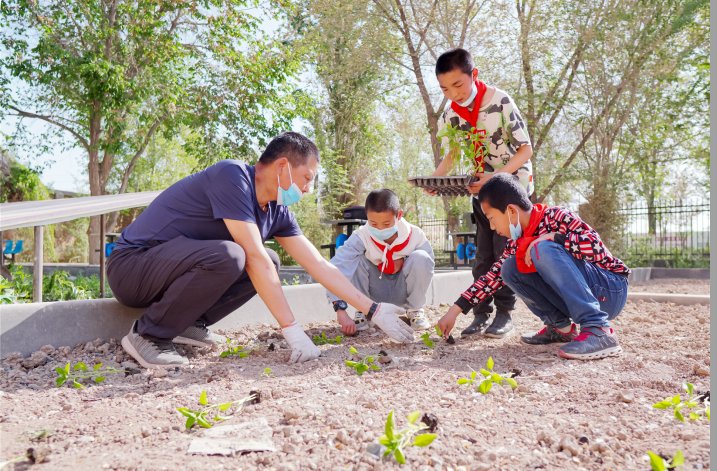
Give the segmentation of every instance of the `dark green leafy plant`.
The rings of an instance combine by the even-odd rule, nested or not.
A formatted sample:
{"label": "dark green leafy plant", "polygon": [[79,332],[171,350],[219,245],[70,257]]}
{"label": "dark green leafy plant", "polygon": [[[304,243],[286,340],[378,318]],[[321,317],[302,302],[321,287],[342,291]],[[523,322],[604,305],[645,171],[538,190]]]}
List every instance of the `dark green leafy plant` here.
{"label": "dark green leafy plant", "polygon": [[351,360],[345,360],[345,365],[348,367],[353,368],[358,376],[360,376],[364,373],[369,370],[377,371],[381,369],[377,363],[375,357],[371,355],[366,356],[362,356],[357,349],[352,346],[349,349],[349,350],[353,357],[357,359],[357,361]]}
{"label": "dark green leafy plant", "polygon": [[671,459],[667,459],[651,451],[647,451],[647,455],[649,456],[652,471],[661,471],[676,470],[684,465],[684,456],[681,450],[677,450],[676,454]]}
{"label": "dark green leafy plant", "polygon": [[[483,394],[488,394],[494,384],[502,385],[507,384],[514,390],[519,386],[516,380],[510,376],[503,376],[493,371],[494,365],[494,360],[490,356],[486,363],[485,368],[481,368],[479,371],[484,379],[479,384],[476,389],[479,392]],[[468,385],[472,386],[477,380],[477,376],[478,372],[472,371],[468,378],[459,378],[456,382],[460,385]]]}
{"label": "dark green leafy plant", "polygon": [[333,338],[328,338],[325,332],[321,332],[321,335],[314,335],[312,340],[314,344],[318,346],[327,344],[334,345],[338,345],[342,343],[343,339],[343,335],[338,335]]}
{"label": "dark green leafy plant", "polygon": [[700,409],[700,403],[699,396],[695,395],[693,383],[685,383],[682,388],[687,392],[687,396],[684,400],[679,394],[654,404],[652,408],[661,409],[672,409],[674,417],[681,422],[685,422],[685,412],[690,421],[697,421],[703,418],[710,422],[710,406],[708,401],[704,402],[704,407]]}
{"label": "dark green leafy plant", "polygon": [[185,407],[180,407],[176,409],[187,418],[185,425],[186,429],[190,429],[196,425],[198,425],[203,428],[210,428],[216,423],[231,418],[231,415],[221,415],[221,413],[233,411],[235,413],[239,412],[246,403],[250,403],[256,400],[256,396],[252,394],[240,400],[214,404],[209,404],[206,391],[202,390],[198,402],[201,407],[198,409],[192,409]]}
{"label": "dark green leafy plant", "polygon": [[422,414],[418,411],[414,411],[407,416],[408,423],[406,427],[400,430],[396,430],[396,425],[394,419],[394,411],[390,410],[384,428],[384,435],[378,438],[379,443],[386,448],[383,454],[384,458],[391,456],[400,464],[405,464],[406,460],[404,450],[408,446],[423,447],[429,446],[436,438],[438,434],[430,433],[420,433],[430,427],[424,423],[418,421]]}
{"label": "dark green leafy plant", "polygon": [[57,377],[55,381],[57,388],[67,383],[70,384],[75,388],[80,389],[85,386],[80,382],[87,379],[91,379],[96,383],[100,383],[104,381],[107,375],[114,374],[124,374],[126,370],[109,367],[104,367],[102,363],[96,363],[91,369],[83,362],[77,362],[73,367],[69,361],[65,366],[56,368]]}

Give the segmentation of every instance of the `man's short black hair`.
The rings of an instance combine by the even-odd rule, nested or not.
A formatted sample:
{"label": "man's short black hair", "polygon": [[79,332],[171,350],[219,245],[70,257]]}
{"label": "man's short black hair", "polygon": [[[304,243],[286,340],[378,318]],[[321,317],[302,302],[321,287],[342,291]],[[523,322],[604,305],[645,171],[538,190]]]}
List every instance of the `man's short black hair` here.
{"label": "man's short black hair", "polygon": [[455,48],[441,54],[436,62],[435,71],[436,76],[458,69],[467,74],[470,75],[475,67],[471,54],[466,50],[461,48]]}
{"label": "man's short black hair", "polygon": [[400,204],[398,196],[391,190],[387,189],[373,190],[368,195],[365,202],[365,208],[367,212],[369,211],[381,213],[383,212],[390,211],[395,215],[400,211]]}
{"label": "man's short black hair", "polygon": [[505,173],[495,173],[481,189],[478,195],[478,199],[480,203],[485,203],[501,212],[505,212],[508,205],[513,204],[527,211],[533,207],[526,190],[520,182],[518,177],[514,175]]}
{"label": "man's short black hair", "polygon": [[319,162],[319,151],[315,143],[302,134],[295,132],[284,132],[271,140],[259,158],[259,162],[263,164],[269,164],[282,157],[286,157],[292,166],[298,167],[306,164],[310,158],[314,158]]}

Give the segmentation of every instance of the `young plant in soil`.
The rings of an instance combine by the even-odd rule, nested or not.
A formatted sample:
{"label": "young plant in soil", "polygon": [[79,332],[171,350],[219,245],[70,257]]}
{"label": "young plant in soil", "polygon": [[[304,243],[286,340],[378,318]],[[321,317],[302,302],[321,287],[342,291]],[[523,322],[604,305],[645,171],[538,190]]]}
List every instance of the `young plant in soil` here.
{"label": "young plant in soil", "polygon": [[[710,422],[710,408],[708,394],[700,395],[696,395],[694,391],[694,385],[690,383],[684,383],[683,388],[687,393],[687,398],[683,400],[679,394],[654,404],[652,408],[661,409],[672,409],[674,417],[681,422],[685,422],[685,412],[687,416],[691,421],[697,421],[703,418]],[[704,408],[699,408],[701,402],[705,405]]]}
{"label": "young plant in soil", "polygon": [[220,358],[226,358],[230,356],[237,356],[240,358],[246,358],[252,352],[244,346],[232,343],[234,342],[230,339],[226,339],[226,349],[220,353]]}
{"label": "young plant in soil", "polygon": [[334,345],[338,345],[342,343],[343,339],[343,335],[338,335],[333,338],[328,338],[325,332],[321,332],[321,335],[313,335],[313,343],[318,346],[327,344]]}
{"label": "young plant in soil", "polygon": [[57,375],[55,382],[57,387],[60,387],[67,383],[72,385],[75,389],[81,389],[85,386],[81,383],[83,380],[92,379],[96,384],[105,381],[107,375],[114,374],[124,374],[126,370],[109,367],[104,367],[102,363],[95,363],[91,370],[84,362],[77,362],[74,366],[69,362],[63,367],[59,367],[55,368]]}
{"label": "young plant in soil", "polygon": [[[503,376],[493,371],[494,365],[494,360],[490,356],[486,363],[485,368],[481,368],[479,371],[484,379],[479,384],[476,389],[479,392],[483,394],[488,394],[494,384],[502,385],[507,384],[513,389],[516,389],[518,385],[517,381],[513,378],[509,376]],[[456,382],[460,385],[468,385],[472,386],[477,380],[477,371],[472,371],[468,378],[459,378]]]}
{"label": "young plant in soil", "polygon": [[408,426],[400,430],[396,429],[393,409],[389,413],[385,424],[384,433],[377,441],[386,448],[383,455],[384,458],[392,455],[397,462],[404,465],[406,462],[404,450],[407,446],[425,447],[431,444],[437,436],[437,434],[431,433],[420,433],[430,428],[423,422],[418,421],[422,414],[418,411],[414,411],[407,416]]}
{"label": "young plant in soil", "polygon": [[344,362],[347,367],[353,368],[358,376],[360,376],[364,373],[369,370],[377,371],[382,368],[377,364],[375,356],[369,355],[362,357],[358,350],[355,347],[351,346],[349,350],[353,357],[358,359],[358,361],[350,360],[345,360]]}
{"label": "young plant in soil", "polygon": [[265,367],[261,375],[267,378],[268,378],[272,377],[273,373],[272,369],[269,367]]}
{"label": "young plant in soil", "polygon": [[180,407],[176,409],[186,418],[185,426],[188,430],[197,425],[204,428],[210,428],[216,423],[231,418],[231,415],[224,416],[220,414],[229,411],[233,409],[233,412],[240,412],[244,404],[251,403],[256,403],[258,398],[257,393],[253,392],[247,397],[235,401],[213,404],[209,404],[206,391],[202,390],[198,402],[201,407],[198,409],[192,409],[185,407]]}
{"label": "young plant in soil", "polygon": [[447,124],[437,136],[440,139],[447,138],[449,150],[453,152],[454,158],[454,166],[455,174],[473,175],[484,170],[476,165],[476,156],[484,147],[484,137],[473,128],[469,131]]}
{"label": "young plant in soil", "polygon": [[433,349],[435,347],[435,343],[434,342],[430,337],[431,334],[428,332],[424,332],[421,336],[422,341],[426,347]]}
{"label": "young plant in soil", "polygon": [[652,471],[659,471],[676,470],[684,465],[684,456],[681,450],[677,450],[674,456],[670,459],[657,454],[651,451],[647,451],[647,455],[649,456]]}

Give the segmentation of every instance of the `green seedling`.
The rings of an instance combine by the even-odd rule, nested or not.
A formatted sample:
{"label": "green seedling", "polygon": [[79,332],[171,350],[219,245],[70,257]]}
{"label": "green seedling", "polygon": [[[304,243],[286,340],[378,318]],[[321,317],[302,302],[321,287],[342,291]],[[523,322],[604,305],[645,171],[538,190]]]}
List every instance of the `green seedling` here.
{"label": "green seedling", "polygon": [[266,367],[263,371],[262,376],[267,377],[267,378],[272,377],[273,373],[272,369],[270,367]]}
{"label": "green seedling", "polygon": [[684,465],[684,456],[681,450],[677,450],[675,454],[671,459],[667,459],[651,451],[647,451],[647,455],[649,456],[652,471],[659,471],[676,470]]}
{"label": "green seedling", "polygon": [[454,154],[453,166],[457,174],[468,174],[472,175],[478,172],[483,172],[483,168],[476,165],[475,159],[479,152],[483,152],[485,147],[484,144],[485,136],[476,131],[475,127],[468,131],[464,130],[459,127],[447,124],[437,136],[440,139],[447,138],[449,150]]}
{"label": "green seedling", "polygon": [[226,350],[222,351],[220,354],[220,358],[226,358],[230,356],[237,356],[240,358],[246,358],[252,352],[244,346],[236,344],[230,339],[227,339],[226,342],[227,346]]}
{"label": "green seedling", "polygon": [[350,360],[345,360],[345,365],[355,370],[357,375],[360,376],[364,373],[369,370],[377,371],[382,368],[376,363],[376,359],[374,356],[370,355],[362,357],[358,350],[352,346],[348,348],[350,352],[355,358],[358,358],[358,361]]}
{"label": "green seedling", "polygon": [[379,443],[386,448],[383,454],[384,458],[392,455],[397,462],[401,464],[406,464],[404,448],[410,446],[421,447],[425,447],[431,444],[437,436],[437,434],[431,433],[419,433],[430,428],[424,423],[418,421],[422,414],[418,411],[414,411],[407,416],[408,426],[400,430],[396,430],[396,425],[394,419],[394,413],[392,409],[388,415],[385,425],[384,434],[378,439]]}
{"label": "green seedling", "polygon": [[[517,389],[518,385],[517,381],[513,378],[509,376],[503,376],[493,371],[494,363],[492,357],[489,357],[484,368],[480,368],[479,372],[484,379],[477,386],[476,390],[482,394],[488,394],[494,384],[502,385],[507,384],[513,389]],[[468,385],[472,386],[477,380],[477,376],[478,372],[472,371],[468,378],[459,378],[456,382],[460,385]]]}
{"label": "green seedling", "polygon": [[202,390],[198,402],[201,407],[198,409],[192,409],[185,407],[180,407],[176,409],[187,418],[185,426],[188,430],[197,425],[203,428],[211,428],[215,423],[226,420],[232,417],[231,415],[221,415],[221,413],[227,412],[233,409],[234,413],[240,412],[244,404],[254,402],[257,398],[255,394],[250,394],[249,396],[239,400],[213,404],[209,404],[206,391]]}
{"label": "green seedling", "polygon": [[125,373],[125,369],[120,369],[109,367],[104,367],[102,363],[95,363],[91,370],[84,362],[77,362],[74,366],[69,362],[63,367],[59,367],[55,368],[57,375],[55,382],[58,388],[67,383],[77,389],[81,389],[85,386],[80,382],[87,379],[92,379],[96,384],[105,381],[107,375]]}
{"label": "green seedling", "polygon": [[662,401],[653,404],[653,408],[660,409],[672,409],[674,418],[682,422],[686,422],[686,416],[691,421],[698,421],[704,417],[709,423],[710,419],[710,407],[707,401],[704,408],[700,408],[700,399],[698,395],[695,395],[694,389],[694,385],[690,383],[684,383],[683,388],[687,393],[687,398],[683,399],[680,394],[667,398]]}
{"label": "green seedling", "polygon": [[336,337],[332,338],[327,337],[326,333],[324,331],[319,335],[313,335],[313,343],[318,346],[327,344],[334,345],[338,345],[342,343],[343,339],[343,335],[337,335]]}
{"label": "green seedling", "polygon": [[430,337],[431,334],[428,332],[426,332],[421,335],[422,342],[429,348],[434,348],[435,344],[433,340]]}

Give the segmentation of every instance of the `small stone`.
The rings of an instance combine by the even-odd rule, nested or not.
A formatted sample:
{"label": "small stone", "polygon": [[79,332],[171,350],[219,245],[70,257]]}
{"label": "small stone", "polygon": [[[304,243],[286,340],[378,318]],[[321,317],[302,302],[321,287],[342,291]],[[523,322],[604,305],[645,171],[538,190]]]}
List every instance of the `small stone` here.
{"label": "small stone", "polygon": [[35,351],[31,356],[26,359],[22,361],[21,365],[27,369],[33,369],[43,365],[47,363],[49,359],[48,355],[44,352],[40,351]]}
{"label": "small stone", "polygon": [[627,403],[631,403],[634,402],[634,394],[630,392],[624,392],[620,391],[616,396],[616,399],[621,402]]}
{"label": "small stone", "polygon": [[381,445],[376,443],[370,443],[366,448],[367,453],[375,457],[380,459],[383,453],[384,449],[385,448]]}
{"label": "small stone", "polygon": [[578,439],[578,443],[582,444],[580,445],[585,445],[589,444],[589,440],[588,437],[584,436],[582,436]]}
{"label": "small stone", "polygon": [[336,441],[337,441],[345,445],[347,445],[351,442],[345,430],[341,429],[337,434],[336,437]]}
{"label": "small stone", "polygon": [[572,438],[565,436],[560,440],[559,450],[561,450],[570,453],[571,456],[576,456],[581,452],[579,447]]}
{"label": "small stone", "polygon": [[55,348],[51,345],[48,344],[41,347],[39,350],[49,355],[55,351]]}
{"label": "small stone", "polygon": [[284,411],[284,419],[287,421],[295,420],[299,419],[301,415],[300,411],[299,411],[295,409],[288,409]]}
{"label": "small stone", "polygon": [[616,438],[619,440],[624,441],[628,439],[628,435],[621,431],[616,434]]}
{"label": "small stone", "polygon": [[702,377],[709,377],[710,375],[710,370],[708,367],[700,365],[695,365],[693,369],[694,373],[699,376]]}
{"label": "small stone", "polygon": [[146,438],[150,436],[151,435],[151,431],[146,427],[142,427],[141,430],[141,436],[144,438]]}
{"label": "small stone", "polygon": [[593,443],[589,446],[590,451],[602,453],[607,452],[608,448],[607,444],[605,443],[603,439],[598,439]]}
{"label": "small stone", "polygon": [[536,438],[538,443],[542,443],[548,446],[552,446],[555,441],[555,437],[552,435],[542,430],[540,431],[539,431]]}

